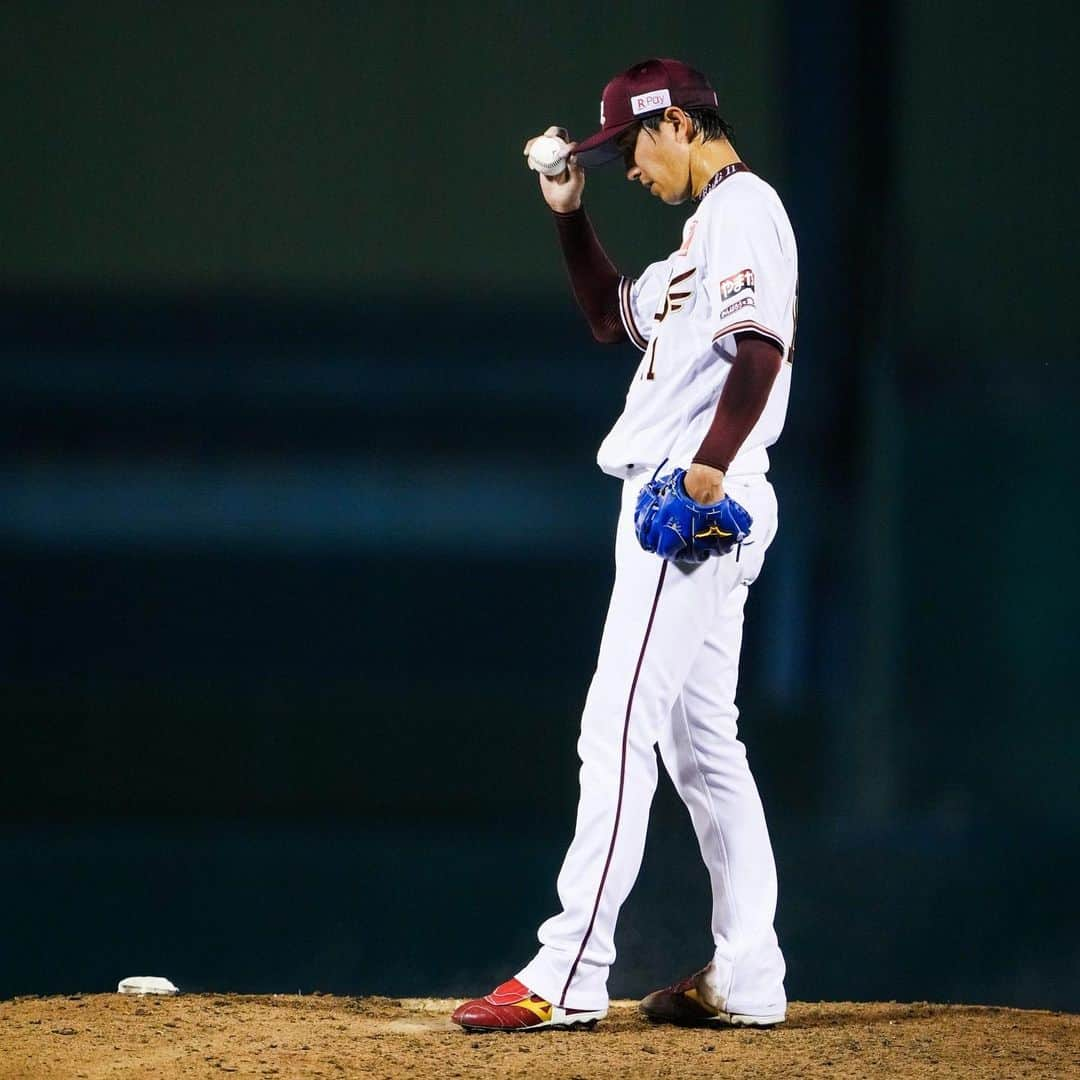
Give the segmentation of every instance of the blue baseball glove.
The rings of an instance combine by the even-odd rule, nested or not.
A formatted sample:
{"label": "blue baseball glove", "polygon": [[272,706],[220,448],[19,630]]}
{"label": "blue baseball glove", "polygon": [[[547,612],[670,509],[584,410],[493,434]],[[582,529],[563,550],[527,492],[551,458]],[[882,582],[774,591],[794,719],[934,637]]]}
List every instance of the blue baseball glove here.
{"label": "blue baseball glove", "polygon": [[641,546],[665,559],[680,562],[699,563],[711,556],[725,554],[749,536],[753,518],[739,503],[727,496],[718,503],[707,506],[696,503],[686,492],[684,484],[685,470],[680,468],[663,477],[654,478],[643,486],[637,500],[635,515],[635,531]]}

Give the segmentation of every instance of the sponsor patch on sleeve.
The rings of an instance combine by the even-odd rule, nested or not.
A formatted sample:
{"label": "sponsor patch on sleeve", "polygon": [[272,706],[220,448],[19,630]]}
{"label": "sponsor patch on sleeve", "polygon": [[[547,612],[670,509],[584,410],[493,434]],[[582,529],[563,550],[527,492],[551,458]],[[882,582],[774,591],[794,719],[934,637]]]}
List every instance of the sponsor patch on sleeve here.
{"label": "sponsor patch on sleeve", "polygon": [[732,303],[721,309],[718,315],[718,319],[722,321],[735,313],[747,307],[756,306],[755,299],[753,296],[746,296]]}
{"label": "sponsor patch on sleeve", "polygon": [[719,299],[723,303],[738,293],[748,290],[755,291],[755,276],[752,269],[747,268],[719,281]]}

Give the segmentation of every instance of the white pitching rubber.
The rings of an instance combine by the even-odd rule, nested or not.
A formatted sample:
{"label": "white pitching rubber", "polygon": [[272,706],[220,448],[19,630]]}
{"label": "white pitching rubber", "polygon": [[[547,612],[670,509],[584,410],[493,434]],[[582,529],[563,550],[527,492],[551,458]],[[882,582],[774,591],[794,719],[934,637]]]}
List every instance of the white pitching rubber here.
{"label": "white pitching rubber", "polygon": [[167,978],[155,976],[137,976],[123,979],[118,985],[117,992],[121,994],[144,995],[173,995],[179,993],[178,988]]}

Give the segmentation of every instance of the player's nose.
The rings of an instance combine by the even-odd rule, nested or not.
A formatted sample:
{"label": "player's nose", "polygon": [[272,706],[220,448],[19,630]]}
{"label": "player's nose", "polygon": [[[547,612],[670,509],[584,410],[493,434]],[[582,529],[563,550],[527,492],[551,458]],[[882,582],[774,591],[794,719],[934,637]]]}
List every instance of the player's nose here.
{"label": "player's nose", "polygon": [[635,181],[639,179],[641,175],[641,170],[634,164],[627,169],[626,178],[630,181]]}

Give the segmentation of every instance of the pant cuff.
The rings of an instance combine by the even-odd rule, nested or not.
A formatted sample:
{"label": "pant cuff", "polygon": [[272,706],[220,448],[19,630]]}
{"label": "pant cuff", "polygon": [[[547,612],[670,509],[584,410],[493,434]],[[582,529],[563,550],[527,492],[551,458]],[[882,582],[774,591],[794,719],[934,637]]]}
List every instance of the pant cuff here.
{"label": "pant cuff", "polygon": [[[551,957],[545,956],[547,949],[542,949],[535,958],[514,976],[534,993],[554,1004],[559,1004],[573,958],[567,959],[561,956]],[[567,992],[567,998],[563,1004],[565,1008],[595,1011],[606,1009],[609,1001],[605,984],[599,988],[582,986],[582,968],[579,964],[575,977]]]}

